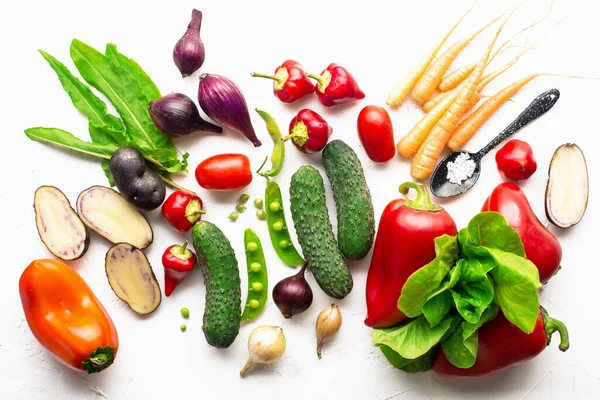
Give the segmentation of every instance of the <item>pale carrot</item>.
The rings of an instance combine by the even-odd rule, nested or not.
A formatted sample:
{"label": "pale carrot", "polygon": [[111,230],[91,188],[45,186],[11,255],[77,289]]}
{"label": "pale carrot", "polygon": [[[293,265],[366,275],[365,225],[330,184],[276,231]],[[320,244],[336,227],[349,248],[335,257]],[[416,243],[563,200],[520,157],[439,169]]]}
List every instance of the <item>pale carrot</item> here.
{"label": "pale carrot", "polygon": [[475,6],[477,4],[478,0],[474,3],[451,28],[445,35],[443,35],[435,45],[423,58],[408,74],[408,75],[393,88],[386,98],[386,104],[393,107],[399,106],[405,99],[411,91],[416,83],[435,57],[438,52],[452,33]]}
{"label": "pale carrot", "polygon": [[458,41],[448,48],[437,60],[432,62],[425,72],[416,83],[411,94],[412,98],[421,105],[429,99],[440,83],[444,75],[452,63],[474,38],[484,30],[502,17],[502,15],[478,29],[470,35]]}
{"label": "pale carrot", "polygon": [[423,143],[420,147],[412,161],[410,173],[412,177],[418,180],[423,180],[430,176],[434,169],[438,159],[452,133],[458,125],[463,115],[467,112],[467,108],[470,103],[491,53],[494,45],[500,33],[509,19],[516,10],[516,7],[505,19],[496,32],[491,42],[484,53],[473,72],[466,81],[465,85],[460,91],[456,99],[433,128]]}

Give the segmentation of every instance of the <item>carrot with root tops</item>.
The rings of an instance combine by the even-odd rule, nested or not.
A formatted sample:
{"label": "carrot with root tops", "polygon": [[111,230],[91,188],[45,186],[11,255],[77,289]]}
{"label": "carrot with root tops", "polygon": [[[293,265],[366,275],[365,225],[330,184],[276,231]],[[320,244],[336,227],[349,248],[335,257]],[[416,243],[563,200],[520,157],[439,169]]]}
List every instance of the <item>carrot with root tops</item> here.
{"label": "carrot with root tops", "polygon": [[516,10],[516,7],[505,19],[496,32],[491,42],[485,51],[476,68],[466,81],[455,100],[441,118],[432,129],[412,160],[410,173],[412,177],[418,180],[423,180],[430,176],[434,169],[438,159],[452,133],[458,125],[463,115],[467,112],[467,108],[477,88],[477,84],[481,77],[486,66],[494,45],[500,33],[509,19]]}
{"label": "carrot with root tops", "polygon": [[458,90],[444,93],[445,98],[429,111],[397,144],[396,146],[398,153],[405,157],[409,157],[414,155],[424,141],[431,130],[444,114],[455,100],[460,92],[460,89],[466,85],[466,81],[459,86]]}
{"label": "carrot with root tops", "polygon": [[435,61],[430,65],[414,86],[411,96],[417,103],[421,105],[430,98],[440,83],[444,75],[452,63],[474,38],[483,31],[502,17],[502,15],[495,19],[471,34],[455,43],[451,46]]}
{"label": "carrot with root tops", "polygon": [[435,57],[438,52],[452,33],[475,6],[479,0],[474,3],[450,29],[445,35],[443,35],[435,45],[423,58],[408,74],[408,75],[395,86],[388,95],[386,99],[386,104],[393,107],[399,106],[405,99],[411,91],[416,83]]}

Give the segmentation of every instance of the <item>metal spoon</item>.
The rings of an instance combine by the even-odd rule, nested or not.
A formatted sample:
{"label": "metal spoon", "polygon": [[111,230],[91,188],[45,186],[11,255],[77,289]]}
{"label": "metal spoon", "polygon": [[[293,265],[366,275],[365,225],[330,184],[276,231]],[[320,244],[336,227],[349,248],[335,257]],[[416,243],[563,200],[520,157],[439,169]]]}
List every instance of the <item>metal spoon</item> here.
{"label": "metal spoon", "polygon": [[[502,142],[521,128],[544,114],[554,106],[560,96],[560,92],[556,89],[551,89],[536,97],[530,105],[506,128],[488,144],[476,153],[473,153],[462,150],[451,153],[440,162],[433,173],[430,184],[432,193],[438,197],[444,198],[458,195],[470,189],[477,181],[480,175],[481,160],[485,155]],[[474,162],[475,166],[474,171],[470,177],[460,183],[453,183],[449,181],[448,174],[448,164],[455,161],[460,154],[465,154]]]}

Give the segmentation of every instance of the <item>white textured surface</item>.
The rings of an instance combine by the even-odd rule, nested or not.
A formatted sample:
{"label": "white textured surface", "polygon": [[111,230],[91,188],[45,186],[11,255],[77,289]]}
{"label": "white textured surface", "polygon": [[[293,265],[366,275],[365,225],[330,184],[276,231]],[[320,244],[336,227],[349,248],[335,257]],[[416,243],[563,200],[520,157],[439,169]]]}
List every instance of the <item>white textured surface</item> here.
{"label": "white textured surface", "polygon": [[[476,399],[480,398],[579,399],[600,397],[599,345],[600,321],[597,310],[598,263],[595,248],[598,221],[594,192],[585,218],[578,226],[558,234],[564,249],[563,268],[540,295],[550,314],[567,322],[571,332],[571,349],[563,355],[554,344],[532,362],[482,380],[464,382],[440,379],[432,373],[408,375],[389,367],[379,351],[370,346],[370,330],[363,326],[365,277],[370,258],[352,265],[356,288],[340,305],[345,319],[339,336],[327,347],[320,362],[315,355],[314,323],[317,313],[330,302],[309,277],[316,297],[313,306],[304,314],[286,322],[271,302],[257,322],[243,325],[235,343],[227,351],[209,348],[200,329],[205,290],[197,270],[149,318],[135,316],[109,289],[102,261],[109,244],[94,233],[90,249],[83,259],[69,264],[84,277],[107,308],[118,328],[121,344],[116,364],[101,374],[86,377],[61,367],[37,344],[24,321],[17,289],[19,275],[32,259],[51,256],[37,237],[32,206],[34,190],[41,184],[57,185],[73,203],[81,190],[106,181],[97,161],[27,140],[22,129],[38,125],[60,127],[87,138],[86,120],[76,112],[52,71],[35,49],[42,48],[72,67],[67,52],[74,36],[101,50],[110,41],[142,65],[165,94],[177,90],[196,98],[197,76],[182,81],[171,59],[171,48],[184,31],[193,6],[205,12],[202,31],[207,57],[202,71],[227,75],[241,86],[251,109],[258,107],[271,112],[284,129],[298,108],[309,107],[323,114],[334,128],[333,138],[346,140],[361,157],[372,192],[377,220],[386,203],[399,196],[397,186],[408,179],[408,162],[395,159],[384,165],[374,165],[367,158],[358,141],[355,125],[358,112],[366,104],[382,104],[389,89],[466,8],[470,1],[394,1],[344,2],[340,1],[258,2],[207,1],[143,2],[105,0],[101,2],[13,2],[0,13],[2,139],[0,143],[3,188],[1,192],[3,268],[0,283],[0,399],[114,399],[119,400],[188,398],[375,399]],[[542,218],[546,168],[556,146],[574,140],[587,156],[593,193],[597,185],[598,102],[599,82],[541,76],[532,82],[491,118],[467,148],[475,151],[503,128],[540,92],[557,86],[562,97],[550,113],[515,135],[532,144],[540,170],[522,186],[536,211]],[[600,60],[597,54],[599,2],[588,0],[577,9],[574,1],[556,0],[552,15],[535,31],[532,40],[545,34],[567,12],[570,16],[521,61],[484,91],[489,94],[527,73],[540,72],[600,76]],[[289,106],[281,104],[271,95],[270,82],[251,78],[249,71],[270,72],[286,58],[298,59],[308,70],[318,72],[330,62],[339,62],[353,73],[368,97],[360,103],[325,110],[314,98]],[[238,193],[209,193],[199,190],[208,212],[206,218],[218,224],[229,237],[244,266],[242,230],[253,225],[266,246],[271,285],[293,272],[279,262],[270,246],[265,225],[256,219],[252,205],[234,225],[225,218],[234,208]],[[247,153],[256,168],[272,147],[259,116],[251,117],[265,146],[255,149],[237,134],[227,133],[224,137],[196,136],[176,142],[180,149],[190,151],[191,171],[203,158],[230,150]],[[242,380],[237,373],[245,361],[247,336],[256,324],[281,324],[289,346],[283,360],[270,368],[258,368]],[[484,161],[480,183],[460,198],[442,202],[461,227],[465,225],[500,179],[491,153]],[[186,237],[169,230],[158,211],[149,213],[157,240],[146,252],[163,286],[160,256],[165,247]],[[500,12],[500,2],[481,0],[473,15],[467,18],[452,40],[469,33]],[[322,170],[320,155],[304,156],[290,146],[284,170],[277,179],[286,197],[290,177],[299,165],[309,162]],[[410,102],[391,114],[397,139],[419,119],[421,112]],[[507,27],[505,38],[540,15],[542,1],[528,1]],[[488,31],[461,56],[462,61],[476,60],[492,33]],[[191,313],[187,332],[181,334],[179,308],[186,306]],[[246,192],[262,196],[265,182],[258,176]],[[199,189],[192,174],[177,179],[184,185]]]}

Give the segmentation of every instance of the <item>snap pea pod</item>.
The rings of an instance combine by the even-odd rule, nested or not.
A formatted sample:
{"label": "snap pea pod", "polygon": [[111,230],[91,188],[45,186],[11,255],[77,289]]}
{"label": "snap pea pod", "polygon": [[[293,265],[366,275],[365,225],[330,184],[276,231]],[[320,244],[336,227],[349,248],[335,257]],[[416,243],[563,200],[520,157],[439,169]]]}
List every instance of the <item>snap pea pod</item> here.
{"label": "snap pea pod", "polygon": [[266,158],[265,160],[257,172],[264,177],[273,177],[279,174],[282,168],[285,154],[285,144],[281,139],[282,135],[280,129],[272,116],[266,112],[258,109],[254,109],[263,119],[266,123],[267,130],[274,144],[271,159],[272,164],[271,169],[260,173],[260,171],[266,162]]}
{"label": "snap pea pod", "polygon": [[274,248],[280,259],[286,264],[291,267],[295,267],[304,265],[305,261],[294,246],[287,226],[283,209],[283,200],[280,189],[277,183],[273,181],[267,180],[265,196],[265,209],[269,235]]}
{"label": "snap pea pod", "polygon": [[258,236],[251,228],[245,229],[244,238],[248,276],[248,293],[244,310],[241,317],[241,321],[251,320],[257,317],[262,311],[266,303],[268,294],[268,278],[264,254],[261,242]]}

